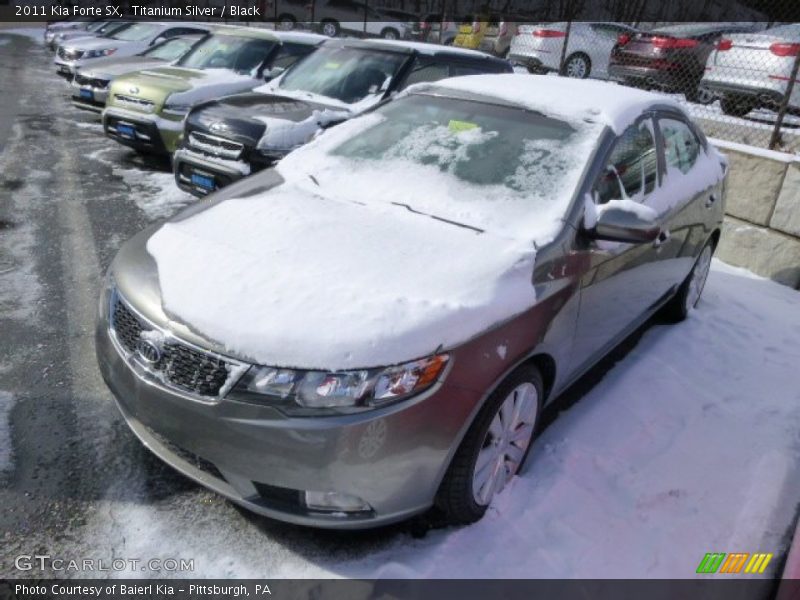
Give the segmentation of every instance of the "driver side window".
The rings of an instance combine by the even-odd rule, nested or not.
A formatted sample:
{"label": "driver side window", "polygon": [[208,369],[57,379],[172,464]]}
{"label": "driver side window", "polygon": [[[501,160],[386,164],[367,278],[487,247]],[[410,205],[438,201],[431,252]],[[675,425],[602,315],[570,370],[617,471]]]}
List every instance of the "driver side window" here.
{"label": "driver side window", "polygon": [[597,204],[604,204],[611,200],[629,199],[640,202],[655,189],[658,175],[658,164],[656,147],[652,127],[652,122],[649,118],[627,128],[616,142],[603,172],[595,183],[593,195]]}

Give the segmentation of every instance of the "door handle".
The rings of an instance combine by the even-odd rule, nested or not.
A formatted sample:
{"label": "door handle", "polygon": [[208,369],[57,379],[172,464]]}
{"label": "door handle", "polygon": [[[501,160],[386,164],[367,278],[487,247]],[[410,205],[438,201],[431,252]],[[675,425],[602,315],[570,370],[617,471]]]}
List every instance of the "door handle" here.
{"label": "door handle", "polygon": [[670,232],[667,230],[662,230],[657,237],[653,242],[653,247],[658,248],[670,239]]}
{"label": "door handle", "polygon": [[712,193],[708,197],[705,202],[705,207],[707,208],[711,208],[714,204],[716,201],[716,195]]}

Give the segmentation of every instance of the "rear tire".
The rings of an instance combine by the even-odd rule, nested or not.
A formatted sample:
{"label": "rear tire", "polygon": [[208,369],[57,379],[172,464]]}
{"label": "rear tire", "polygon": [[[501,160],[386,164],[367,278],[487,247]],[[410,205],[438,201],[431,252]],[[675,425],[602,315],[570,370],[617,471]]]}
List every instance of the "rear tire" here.
{"label": "rear tire", "polygon": [[675,323],[685,320],[691,310],[695,308],[699,301],[707,279],[715,247],[715,243],[709,240],[703,248],[694,265],[692,270],[674,296],[662,309],[662,314],[668,322]]}
{"label": "rear tire", "polygon": [[294,29],[296,25],[296,19],[291,15],[282,15],[278,18],[277,29],[283,31],[290,31]]}
{"label": "rear tire", "polygon": [[564,75],[568,77],[583,79],[588,78],[591,72],[591,61],[587,55],[582,53],[574,53],[565,59],[564,68]]}
{"label": "rear tire", "polygon": [[737,117],[743,117],[756,107],[753,102],[745,98],[733,96],[725,96],[720,99],[721,110],[727,115]]}
{"label": "rear tire", "polygon": [[337,37],[340,33],[341,29],[339,23],[333,20],[323,20],[320,25],[320,30],[322,34],[328,37]]}
{"label": "rear tire", "polygon": [[[479,412],[461,443],[446,473],[436,497],[436,506],[442,511],[447,522],[456,525],[473,523],[483,517],[493,497],[522,467],[532,444],[542,406],[543,392],[543,381],[539,370],[533,365],[523,365],[508,376],[491,394]],[[479,458],[483,465],[478,466]]]}
{"label": "rear tire", "polygon": [[400,35],[398,31],[394,28],[386,27],[381,32],[381,38],[388,40],[396,40],[400,39]]}

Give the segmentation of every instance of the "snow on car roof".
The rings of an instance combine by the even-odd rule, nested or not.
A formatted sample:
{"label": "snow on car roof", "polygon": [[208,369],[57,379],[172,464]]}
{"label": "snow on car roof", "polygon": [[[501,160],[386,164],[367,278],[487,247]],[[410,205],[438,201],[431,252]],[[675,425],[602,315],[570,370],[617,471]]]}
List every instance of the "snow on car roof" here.
{"label": "snow on car roof", "polygon": [[474,57],[495,58],[485,52],[452,46],[443,46],[439,44],[399,40],[371,39],[369,40],[363,40],[371,44],[414,50],[422,54],[434,55],[444,53],[469,56]]}
{"label": "snow on car roof", "polygon": [[320,43],[329,39],[329,37],[320,34],[316,34],[308,32],[275,30],[269,32],[283,42],[289,42],[313,44]]}
{"label": "snow on car roof", "polygon": [[671,107],[683,112],[679,104],[666,96],[602,81],[538,75],[508,74],[489,74],[465,76],[441,80],[433,84],[421,84],[408,89],[412,91],[422,89],[447,90],[478,94],[549,115],[561,117],[570,120],[589,120],[607,125],[619,135],[644,111],[657,105]]}

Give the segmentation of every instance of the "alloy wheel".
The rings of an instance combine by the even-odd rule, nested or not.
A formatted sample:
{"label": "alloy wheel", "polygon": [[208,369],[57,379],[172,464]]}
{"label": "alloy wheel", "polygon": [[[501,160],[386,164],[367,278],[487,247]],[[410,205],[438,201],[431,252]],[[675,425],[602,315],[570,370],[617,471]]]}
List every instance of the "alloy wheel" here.
{"label": "alloy wheel", "polygon": [[538,395],[536,387],[531,383],[525,382],[513,389],[503,401],[493,418],[477,457],[473,472],[472,490],[475,502],[482,506],[487,506],[495,494],[500,492],[508,482],[518,471],[532,438],[538,410]]}
{"label": "alloy wheel", "polygon": [[699,300],[703,290],[710,269],[712,254],[712,250],[710,245],[706,245],[696,263],[691,275],[688,292],[686,296],[686,308],[691,309],[695,307]]}
{"label": "alloy wheel", "polygon": [[567,62],[566,69],[566,73],[568,77],[577,78],[587,78],[589,67],[585,58],[581,56],[574,56]]}

